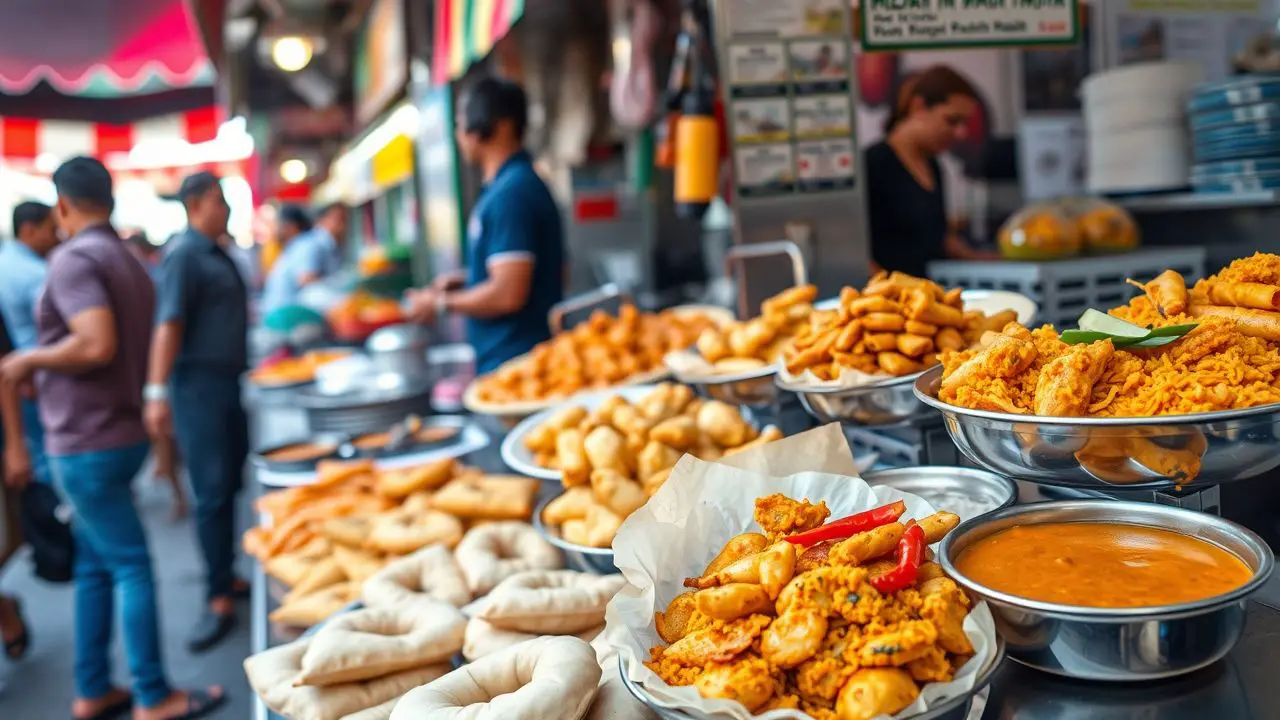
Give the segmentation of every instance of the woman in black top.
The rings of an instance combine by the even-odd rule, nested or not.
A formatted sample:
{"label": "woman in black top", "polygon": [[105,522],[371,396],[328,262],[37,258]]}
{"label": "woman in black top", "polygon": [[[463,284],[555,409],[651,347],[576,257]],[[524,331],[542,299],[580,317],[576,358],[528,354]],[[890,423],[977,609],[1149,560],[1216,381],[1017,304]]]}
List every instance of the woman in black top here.
{"label": "woman in black top", "polygon": [[866,149],[865,155],[872,258],[875,269],[896,270],[923,277],[929,261],[948,258],[967,259],[991,259],[997,255],[975,250],[964,243],[952,228],[947,215],[943,176],[936,157],[965,137],[970,118],[977,108],[975,89],[962,75],[945,66],[934,66],[904,80],[885,128],[886,138]]}

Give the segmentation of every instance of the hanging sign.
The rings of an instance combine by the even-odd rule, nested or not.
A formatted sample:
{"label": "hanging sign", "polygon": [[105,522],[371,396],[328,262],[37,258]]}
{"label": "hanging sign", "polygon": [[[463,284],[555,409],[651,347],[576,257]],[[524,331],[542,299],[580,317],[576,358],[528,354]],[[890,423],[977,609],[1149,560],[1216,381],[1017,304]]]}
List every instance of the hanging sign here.
{"label": "hanging sign", "polygon": [[1078,0],[860,0],[861,47],[868,51],[940,49],[1003,46],[1071,45],[1077,43],[1079,30]]}

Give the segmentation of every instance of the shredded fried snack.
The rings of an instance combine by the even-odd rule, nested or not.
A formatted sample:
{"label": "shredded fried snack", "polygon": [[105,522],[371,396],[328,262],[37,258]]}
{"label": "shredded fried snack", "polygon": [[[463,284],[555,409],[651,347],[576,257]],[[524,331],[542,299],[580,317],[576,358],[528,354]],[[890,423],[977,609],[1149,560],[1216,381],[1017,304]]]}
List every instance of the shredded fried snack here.
{"label": "shredded fried snack", "polygon": [[[1156,327],[1196,323],[1200,326],[1175,342],[1152,349],[1116,348],[1111,353],[1102,348],[1108,341],[1082,346],[1066,346],[1052,327],[1045,326],[1029,333],[1035,358],[1012,376],[995,367],[976,368],[968,362],[985,351],[978,349],[943,354],[944,377],[939,399],[965,407],[1050,416],[1142,417],[1236,409],[1280,402],[1280,312],[1242,307],[1209,305],[1206,288],[1216,283],[1280,284],[1280,256],[1260,254],[1236,261],[1219,274],[1200,282],[1190,294],[1191,304],[1186,314],[1163,315],[1148,296],[1137,296],[1127,305],[1112,309],[1112,315],[1138,325]],[[1015,325],[1005,333],[1026,331]]]}
{"label": "shredded fried snack", "polygon": [[[783,539],[764,548],[764,534],[746,533],[732,538],[700,578],[687,579],[685,585],[702,589],[678,596],[657,619],[661,637],[671,644],[652,648],[647,666],[670,685],[695,687],[703,697],[734,700],[756,713],[776,708],[800,708],[815,719],[864,720],[902,710],[918,696],[922,683],[950,681],[975,650],[962,626],[971,604],[966,594],[933,563],[913,564],[905,547],[922,541],[933,543],[955,526],[956,515],[942,512],[920,520],[915,539],[896,544],[904,526],[893,522],[895,543],[882,542],[884,524],[856,534],[849,528],[869,513],[826,523],[827,507],[775,495],[756,500],[756,518],[766,533]],[[816,533],[838,537],[844,527],[842,542],[861,550],[838,559],[835,553],[805,568],[796,561],[811,549],[784,539],[802,540]],[[914,576],[902,576],[897,585],[887,585],[876,578],[891,575],[904,563],[913,568]],[[772,604],[766,602],[779,580],[785,586]],[[748,547],[760,548],[745,556],[739,551]],[[706,610],[716,615],[714,619],[699,618]]]}

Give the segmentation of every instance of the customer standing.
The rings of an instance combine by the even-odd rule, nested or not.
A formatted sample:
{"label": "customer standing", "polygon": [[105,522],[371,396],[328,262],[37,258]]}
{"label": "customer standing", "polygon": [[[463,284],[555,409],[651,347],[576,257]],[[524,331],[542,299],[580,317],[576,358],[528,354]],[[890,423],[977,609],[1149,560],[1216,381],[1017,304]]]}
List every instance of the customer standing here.
{"label": "customer standing", "polygon": [[[4,496],[5,524],[9,530],[7,538],[0,536],[1,544],[16,536],[12,529],[17,526],[19,518],[17,510],[20,496],[31,478],[31,466],[24,451],[11,456],[7,449],[15,447],[22,448],[24,444],[20,404],[16,389],[0,385],[0,453],[3,453],[4,462],[0,469],[0,491]],[[0,594],[0,639],[5,657],[12,661],[22,660],[29,650],[31,638],[29,629],[23,617],[21,603],[16,597]],[[0,315],[0,361],[15,349],[5,326],[4,316]],[[0,545],[0,552],[13,553],[17,548]],[[0,571],[9,558],[0,554]]]}
{"label": "customer standing", "polygon": [[547,317],[551,307],[562,299],[566,274],[562,219],[554,198],[533,167],[530,155],[522,148],[528,110],[525,92],[513,82],[488,77],[477,82],[461,104],[456,141],[463,157],[481,168],[485,185],[468,222],[468,270],[466,275],[442,275],[432,287],[407,293],[411,318],[419,322],[432,322],[451,312],[465,316],[468,342],[475,348],[477,373],[487,373],[550,337]]}
{"label": "customer standing", "polygon": [[996,253],[975,250],[963,241],[948,218],[944,180],[938,157],[955,143],[966,138],[969,121],[977,109],[977,92],[969,81],[950,67],[938,65],[926,69],[904,80],[885,128],[886,138],[866,149],[864,157],[872,260],[878,269],[896,270],[923,278],[929,261],[945,259],[995,259]]}
{"label": "customer standing", "polygon": [[[14,239],[0,245],[0,312],[16,350],[27,350],[36,346],[38,338],[35,309],[46,278],[47,258],[59,241],[51,207],[37,202],[23,202],[14,209],[12,220]],[[26,455],[22,458],[36,482],[49,482],[49,475],[44,448],[44,433],[35,399],[29,396],[21,400],[21,431],[26,441],[9,449],[13,456]]]}
{"label": "customer standing", "polygon": [[[45,290],[37,308],[39,347],[12,354],[0,364],[0,377],[12,388],[35,379],[52,472],[73,510],[76,541],[75,660],[76,697],[71,712],[76,719],[118,716],[136,701],[134,720],[167,720],[200,717],[225,700],[221,687],[187,691],[171,689],[163,670],[153,574],[145,532],[132,498],[131,483],[149,453],[141,403],[155,300],[152,282],[109,223],[114,207],[111,174],[99,161],[82,156],[66,161],[52,176],[58,196],[55,214],[67,241],[51,258]],[[119,601],[125,652],[133,682],[133,694],[111,685],[112,624]]]}
{"label": "customer standing", "polygon": [[164,257],[158,296],[158,311],[144,396],[147,429],[155,443],[168,442],[175,432],[181,454],[186,460],[194,496],[197,535],[206,567],[207,608],[187,642],[192,652],[205,652],[227,636],[235,622],[234,596],[247,594],[247,584],[233,575],[236,497],[241,488],[248,448],[248,422],[241,401],[240,375],[247,369],[248,298],[244,279],[226,250],[229,209],[217,175],[201,171],[184,179],[179,194],[190,223]]}
{"label": "customer standing", "polygon": [[288,239],[279,257],[274,263],[265,283],[262,308],[264,316],[283,307],[297,304],[300,291],[310,283],[326,278],[341,269],[343,249],[348,232],[349,210],[341,202],[326,206],[313,226],[303,209],[293,206],[287,206],[281,210],[279,219],[282,239],[288,237],[293,229],[301,231]]}

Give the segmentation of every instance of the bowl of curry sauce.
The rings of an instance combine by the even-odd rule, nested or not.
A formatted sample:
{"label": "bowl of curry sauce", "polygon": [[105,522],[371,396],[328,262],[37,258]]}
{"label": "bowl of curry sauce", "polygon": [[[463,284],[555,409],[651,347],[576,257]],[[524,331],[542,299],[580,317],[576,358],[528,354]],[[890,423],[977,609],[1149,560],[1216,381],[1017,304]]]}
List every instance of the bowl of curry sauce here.
{"label": "bowl of curry sauce", "polygon": [[1229,520],[1199,512],[1150,503],[1103,500],[1076,500],[1012,507],[965,522],[944,539],[937,555],[947,574],[972,593],[988,601],[1011,658],[1044,671],[1085,680],[1130,681],[1158,679],[1192,672],[1219,660],[1233,648],[1243,633],[1247,598],[1263,586],[1275,566],[1272,550],[1253,532]]}

